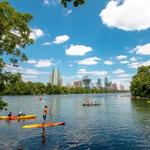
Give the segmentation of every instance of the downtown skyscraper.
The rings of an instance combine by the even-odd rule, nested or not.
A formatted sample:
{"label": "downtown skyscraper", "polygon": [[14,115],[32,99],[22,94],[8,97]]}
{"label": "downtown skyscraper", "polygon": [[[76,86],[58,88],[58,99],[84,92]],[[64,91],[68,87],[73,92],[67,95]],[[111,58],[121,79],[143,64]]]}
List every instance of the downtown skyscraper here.
{"label": "downtown skyscraper", "polygon": [[62,80],[61,75],[59,69],[55,67],[52,71],[51,75],[50,76],[50,81],[51,85],[62,86]]}

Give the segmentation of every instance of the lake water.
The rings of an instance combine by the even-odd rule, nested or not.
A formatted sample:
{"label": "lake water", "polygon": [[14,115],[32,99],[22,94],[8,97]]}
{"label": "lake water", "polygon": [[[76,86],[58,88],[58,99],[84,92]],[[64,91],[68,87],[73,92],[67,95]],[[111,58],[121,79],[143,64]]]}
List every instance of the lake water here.
{"label": "lake water", "polygon": [[[15,115],[21,110],[27,114],[32,113],[37,114],[37,120],[19,121],[10,121],[12,122],[4,121],[0,120],[0,150],[15,150],[18,148],[25,150],[102,150],[129,150],[133,150],[150,149],[150,104],[145,101],[137,100],[131,100],[131,97],[129,93],[122,93],[118,94],[103,94],[63,95],[59,95],[45,96],[46,101],[40,101],[38,96],[6,96],[2,98],[9,104],[8,110],[0,111],[0,115],[7,115],[8,111],[14,112]],[[64,121],[66,126],[48,127],[45,132],[41,129],[23,129],[22,126],[27,124],[38,123],[42,123],[42,110],[44,105],[48,105],[51,109],[52,114],[52,121],[58,121],[56,122]],[[82,104],[87,100],[94,102],[101,103],[101,106],[83,107]],[[49,116],[48,120],[51,119]]]}

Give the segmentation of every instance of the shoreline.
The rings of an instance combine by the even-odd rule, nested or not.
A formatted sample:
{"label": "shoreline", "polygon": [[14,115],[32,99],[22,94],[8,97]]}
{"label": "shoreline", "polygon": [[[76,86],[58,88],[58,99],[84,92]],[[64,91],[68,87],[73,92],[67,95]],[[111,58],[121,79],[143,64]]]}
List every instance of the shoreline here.
{"label": "shoreline", "polygon": [[138,96],[134,97],[136,96],[131,96],[132,99],[145,100],[150,100],[150,97],[142,97]]}

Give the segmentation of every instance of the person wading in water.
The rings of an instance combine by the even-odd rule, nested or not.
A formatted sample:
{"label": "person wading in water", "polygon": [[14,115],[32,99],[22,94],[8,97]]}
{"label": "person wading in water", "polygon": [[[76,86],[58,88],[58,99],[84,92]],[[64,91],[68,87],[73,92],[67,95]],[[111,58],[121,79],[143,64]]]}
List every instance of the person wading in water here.
{"label": "person wading in water", "polygon": [[43,113],[43,120],[44,118],[43,124],[45,124],[49,110],[48,111],[48,106],[44,106]]}

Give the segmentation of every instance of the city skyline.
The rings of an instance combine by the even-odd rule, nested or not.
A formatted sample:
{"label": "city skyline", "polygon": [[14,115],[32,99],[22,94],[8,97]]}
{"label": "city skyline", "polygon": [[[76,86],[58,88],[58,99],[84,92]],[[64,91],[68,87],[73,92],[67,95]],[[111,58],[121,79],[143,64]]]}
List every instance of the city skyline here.
{"label": "city skyline", "polygon": [[[106,75],[113,83],[122,84],[124,87],[129,89],[130,82],[133,76],[136,72],[137,67],[141,65],[150,65],[150,29],[149,19],[145,18],[149,11],[149,5],[140,5],[149,0],[139,0],[138,2],[135,0],[125,0],[121,4],[119,0],[108,1],[102,0],[87,1],[83,6],[74,9],[71,5],[66,9],[56,0],[46,0],[37,1],[31,0],[30,2],[25,0],[20,1],[14,0],[10,0],[11,5],[18,11],[23,12],[31,13],[34,19],[29,25],[32,31],[30,37],[35,40],[34,44],[27,47],[23,50],[29,59],[26,63],[20,62],[18,67],[14,68],[8,64],[5,69],[9,71],[15,72],[17,71],[22,73],[23,80],[28,81],[38,81],[46,83],[49,82],[49,72],[52,68],[57,67],[61,70],[62,77],[65,83],[80,79],[85,75],[90,75],[91,80],[96,82],[98,78],[104,79]],[[133,15],[141,16],[139,9],[144,10],[142,17],[144,20],[140,17],[136,17]],[[125,16],[128,12],[130,15]],[[4,57],[7,61],[7,56]],[[129,13],[134,11],[135,13]]]}
{"label": "city skyline", "polygon": [[96,79],[98,80],[93,82],[91,78],[87,75],[82,76],[82,78],[78,80],[76,80],[76,79],[71,82],[64,83],[63,81],[64,81],[62,77],[61,76],[61,71],[58,69],[60,68],[54,67],[51,72],[49,76],[49,82],[53,87],[54,85],[58,86],[75,87],[80,87],[89,89],[96,88],[100,89],[103,88],[113,89],[118,90],[116,89],[123,90],[124,90],[124,86],[121,84],[117,85],[116,83],[111,83],[113,82],[109,80],[107,76],[105,76],[104,81],[100,78],[98,78]]}

